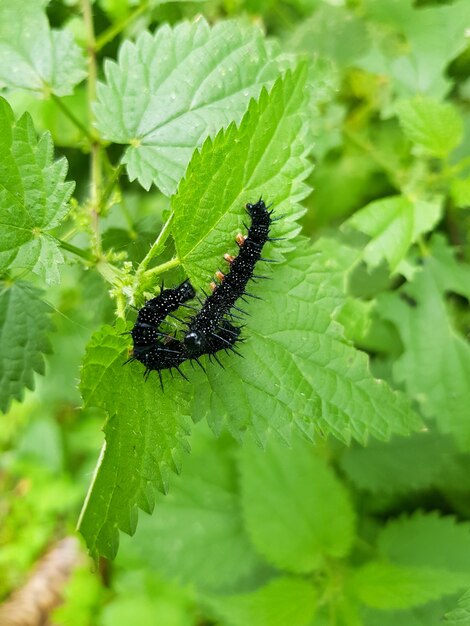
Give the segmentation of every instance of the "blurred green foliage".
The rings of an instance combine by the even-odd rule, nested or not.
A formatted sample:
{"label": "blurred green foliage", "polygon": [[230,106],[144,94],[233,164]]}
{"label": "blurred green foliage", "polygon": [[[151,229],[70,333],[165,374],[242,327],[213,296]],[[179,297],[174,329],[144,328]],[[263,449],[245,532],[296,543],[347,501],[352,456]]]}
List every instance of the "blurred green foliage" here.
{"label": "blurred green foliage", "polygon": [[[89,551],[113,557],[125,529],[115,561],[85,559],[75,570],[51,619],[59,626],[154,626],[407,626],[470,625],[470,408],[470,62],[468,1],[356,0],[216,0],[179,2],[152,0],[24,0],[0,3],[0,315],[0,467],[0,599],[22,586],[47,548],[75,529],[89,485],[93,484],[80,518]],[[267,302],[250,304],[244,359],[223,358],[227,369],[190,373],[191,383],[169,379],[162,397],[154,379],[143,385],[140,369],[121,368],[130,344],[121,334],[136,307],[153,294],[162,276],[169,285],[188,273],[201,288],[243,224],[240,210],[245,194],[265,194],[286,217],[279,227],[287,238],[271,253],[285,264],[273,268],[271,285],[259,285]],[[108,448],[96,470],[105,427]]]}

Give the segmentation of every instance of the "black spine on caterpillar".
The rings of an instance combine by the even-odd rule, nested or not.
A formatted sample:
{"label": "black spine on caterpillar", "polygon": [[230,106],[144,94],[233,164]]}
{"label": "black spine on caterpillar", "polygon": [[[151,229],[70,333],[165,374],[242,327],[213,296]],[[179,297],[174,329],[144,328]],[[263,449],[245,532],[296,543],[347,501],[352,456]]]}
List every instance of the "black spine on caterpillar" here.
{"label": "black spine on caterpillar", "polygon": [[[272,221],[270,212],[261,198],[256,204],[247,204],[246,209],[251,219],[251,224],[246,238],[236,238],[240,248],[239,256],[230,259],[230,271],[222,277],[221,283],[214,287],[213,293],[208,296],[199,312],[191,318],[183,341],[187,350],[190,355],[213,354],[215,345],[214,340],[220,345],[220,336],[225,340],[227,349],[233,349],[233,344],[237,340],[240,330],[224,319],[226,315],[230,315],[238,299],[246,295],[246,285],[253,276],[255,265],[261,258],[261,253],[264,245],[269,238],[269,232]],[[229,347],[229,336],[235,337],[235,341]]]}

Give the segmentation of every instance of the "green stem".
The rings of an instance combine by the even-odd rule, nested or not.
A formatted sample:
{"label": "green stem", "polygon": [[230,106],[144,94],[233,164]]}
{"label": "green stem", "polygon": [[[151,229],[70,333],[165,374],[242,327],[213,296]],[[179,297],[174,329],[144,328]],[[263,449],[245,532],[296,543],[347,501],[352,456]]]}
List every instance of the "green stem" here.
{"label": "green stem", "polygon": [[363,151],[371,157],[389,176],[398,189],[402,189],[402,184],[397,174],[387,161],[374,147],[370,142],[364,140],[355,133],[345,127],[344,132],[345,136],[357,147]]}
{"label": "green stem", "polygon": [[[156,240],[152,245],[149,251],[140,264],[138,270],[139,273],[143,273],[147,268],[150,261],[161,252],[167,239],[170,234],[170,226],[173,220],[174,214],[173,211],[165,223]],[[150,269],[148,273],[153,272]]]}
{"label": "green stem", "polygon": [[171,269],[180,265],[180,260],[178,257],[174,257],[168,261],[146,271],[145,274],[146,277],[157,275],[165,272]]}
{"label": "green stem", "polygon": [[429,249],[426,244],[422,236],[419,236],[417,240],[417,244],[420,251],[421,256],[424,258],[424,257],[428,257],[430,254]]}
{"label": "green stem", "polygon": [[94,49],[96,52],[100,51],[103,47],[115,38],[119,34],[133,21],[147,10],[150,4],[148,0],[141,4],[125,18],[119,22],[111,26],[107,29],[97,38]]}
{"label": "green stem", "polygon": [[93,135],[85,126],[65,104],[62,99],[55,95],[56,94],[51,93],[51,98],[57,106],[91,143],[97,140]]}
{"label": "green stem", "polygon": [[111,194],[123,170],[124,166],[123,164],[119,164],[114,170],[110,178],[109,179],[106,187],[101,195],[100,206],[100,212],[105,208]]}
{"label": "green stem", "polygon": [[95,258],[91,251],[83,250],[61,239],[57,239],[59,245],[62,249],[66,250],[87,261],[91,263],[95,263]]}
{"label": "green stem", "polygon": [[[101,255],[102,248],[101,243],[101,237],[99,229],[99,218],[100,192],[102,181],[102,148],[96,139],[92,142],[91,149],[91,186],[90,209],[90,222],[93,233],[93,249],[97,256]],[[96,97],[97,73],[97,67],[95,47],[96,45],[92,12],[90,0],[82,0],[82,9],[87,41],[88,63],[88,71],[87,94],[90,120],[90,124],[93,119],[92,104]]]}

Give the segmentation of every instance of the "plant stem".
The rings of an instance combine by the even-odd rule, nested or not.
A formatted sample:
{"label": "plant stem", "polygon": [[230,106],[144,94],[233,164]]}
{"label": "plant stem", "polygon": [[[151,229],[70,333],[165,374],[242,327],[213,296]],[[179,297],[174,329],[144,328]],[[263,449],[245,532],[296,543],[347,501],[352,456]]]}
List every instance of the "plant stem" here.
{"label": "plant stem", "polygon": [[[144,272],[147,268],[149,263],[164,247],[164,245],[170,233],[170,229],[169,228],[173,220],[174,214],[173,211],[165,223],[156,240],[152,245],[148,253],[141,262],[139,266],[138,271],[140,273]],[[153,272],[150,269],[148,273]]]}
{"label": "plant stem", "polygon": [[[99,220],[100,192],[102,181],[102,149],[98,141],[94,139],[91,145],[91,183],[90,206],[90,223],[93,233],[93,245],[94,251],[99,257],[101,254],[101,238],[99,230]],[[90,119],[90,124],[93,119],[92,106],[96,96],[97,72],[96,54],[95,49],[96,45],[92,12],[91,7],[90,0],[82,0],[82,9],[87,39],[88,67],[87,95]]]}
{"label": "plant stem", "polygon": [[100,213],[106,206],[106,204],[124,168],[123,164],[120,164],[116,167],[115,167],[109,179],[106,187],[101,195],[100,204]]}
{"label": "plant stem", "polygon": [[379,153],[369,141],[365,140],[357,134],[345,127],[343,131],[345,135],[353,144],[371,157],[388,175],[394,184],[399,189],[403,188],[399,177],[392,166],[391,167],[386,158]]}
{"label": "plant stem", "polygon": [[143,2],[132,12],[125,18],[119,22],[111,26],[107,29],[97,38],[94,49],[96,53],[101,50],[105,45],[111,41],[121,32],[134,20],[149,8],[149,0]]}
{"label": "plant stem", "polygon": [[62,99],[57,96],[53,93],[51,93],[51,98],[57,106],[82,133],[92,144],[96,139],[90,131],[85,126],[65,104]]}
{"label": "plant stem", "polygon": [[157,275],[165,272],[171,269],[180,265],[180,260],[178,257],[174,257],[168,261],[146,271],[145,274],[147,277]]}
{"label": "plant stem", "polygon": [[57,239],[58,243],[61,248],[70,252],[91,263],[95,262],[95,258],[91,251],[81,249],[61,239]]}

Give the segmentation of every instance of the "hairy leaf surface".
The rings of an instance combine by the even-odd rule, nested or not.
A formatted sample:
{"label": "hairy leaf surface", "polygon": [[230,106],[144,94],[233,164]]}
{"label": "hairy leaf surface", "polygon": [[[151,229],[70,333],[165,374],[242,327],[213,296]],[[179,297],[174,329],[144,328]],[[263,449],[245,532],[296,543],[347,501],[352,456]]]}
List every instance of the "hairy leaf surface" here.
{"label": "hairy leaf surface", "polygon": [[16,123],[9,105],[4,99],[0,97],[0,227],[2,233],[0,239],[0,272],[12,266],[30,270],[44,277],[47,283],[57,282],[59,278],[57,265],[64,261],[56,240],[48,232],[58,226],[69,211],[68,201],[74,188],[74,182],[64,182],[68,167],[65,158],[53,161],[53,145],[50,135],[46,133],[37,139],[30,116],[26,112]]}
{"label": "hairy leaf surface", "polygon": [[58,30],[50,28],[45,10],[46,1],[42,0],[15,0],[15,2],[0,2],[0,83],[9,87],[35,91],[47,95],[50,91],[59,96],[71,94],[75,85],[86,76],[84,55],[74,40],[72,32],[65,29]]}
{"label": "hairy leaf surface", "polygon": [[258,96],[262,86],[272,84],[279,70],[272,44],[266,43],[259,28],[240,22],[230,21],[220,22],[211,28],[203,18],[193,23],[183,22],[174,27],[163,25],[152,35],[147,32],[142,33],[135,43],[125,41],[119,52],[118,62],[108,61],[105,65],[106,82],[99,87],[96,107],[97,125],[104,138],[128,145],[123,159],[131,180],[137,179],[146,190],[153,182],[164,194],[170,195],[175,191],[195,148],[203,143],[204,139],[234,121],[238,122],[246,111],[250,98]]}
{"label": "hairy leaf surface", "polygon": [[[180,261],[190,277],[204,286],[220,265],[225,252],[236,254],[235,234],[239,231],[246,232],[243,222],[248,220],[243,206],[248,202],[256,202],[261,195],[267,204],[273,204],[273,217],[286,215],[273,229],[273,236],[293,237],[299,229],[295,222],[304,212],[299,203],[308,193],[309,189],[303,181],[312,169],[307,159],[306,138],[309,130],[305,120],[308,99],[305,85],[307,74],[305,66],[300,66],[293,75],[289,72],[277,80],[269,95],[264,89],[258,102],[252,102],[238,129],[233,123],[226,131],[221,131],[213,141],[207,140],[200,151],[195,153],[177,193],[172,199],[172,207],[175,213],[172,232]],[[286,244],[271,249],[274,253],[290,245]]]}
{"label": "hairy leaf surface", "polygon": [[0,410],[6,412],[12,399],[22,400],[25,387],[30,389],[34,389],[34,371],[44,375],[44,363],[43,354],[51,349],[47,336],[52,327],[49,317],[50,307],[41,299],[42,293],[31,284],[21,281],[10,283],[0,280]]}

